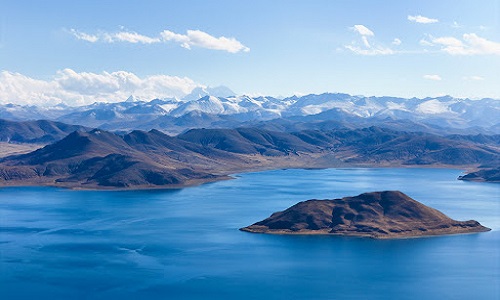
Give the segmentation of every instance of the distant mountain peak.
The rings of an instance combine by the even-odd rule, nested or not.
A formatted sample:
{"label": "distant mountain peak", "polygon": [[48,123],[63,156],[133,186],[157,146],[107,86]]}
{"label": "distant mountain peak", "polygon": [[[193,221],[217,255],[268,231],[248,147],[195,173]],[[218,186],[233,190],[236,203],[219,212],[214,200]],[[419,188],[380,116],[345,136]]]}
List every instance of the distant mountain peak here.
{"label": "distant mountain peak", "polygon": [[206,96],[210,96],[228,98],[226,97],[234,96],[235,94],[232,90],[225,86],[219,86],[215,87],[198,87],[192,90],[192,92],[184,97],[183,100],[190,101],[197,100]]}
{"label": "distant mountain peak", "polygon": [[232,127],[250,122],[258,122],[281,118],[292,118],[296,121],[313,121],[346,122],[360,124],[380,124],[381,120],[388,118],[397,122],[397,126],[434,130],[441,133],[444,129],[479,131],[498,133],[500,126],[498,115],[500,111],[500,100],[489,99],[471,100],[445,96],[421,98],[376,97],[354,96],[342,93],[311,94],[280,99],[266,96],[237,95],[225,86],[218,87],[197,87],[183,99],[171,98],[155,99],[148,101],[140,100],[132,94],[126,101],[115,103],[99,102],[89,105],[74,107],[59,106],[45,107],[12,104],[0,105],[0,118],[15,121],[38,120],[43,119],[113,130],[146,129],[157,127],[171,133],[178,133],[194,127],[228,126]]}
{"label": "distant mountain peak", "polygon": [[133,95],[130,95],[125,102],[130,102],[128,103],[132,102],[136,102],[140,100],[135,96]]}

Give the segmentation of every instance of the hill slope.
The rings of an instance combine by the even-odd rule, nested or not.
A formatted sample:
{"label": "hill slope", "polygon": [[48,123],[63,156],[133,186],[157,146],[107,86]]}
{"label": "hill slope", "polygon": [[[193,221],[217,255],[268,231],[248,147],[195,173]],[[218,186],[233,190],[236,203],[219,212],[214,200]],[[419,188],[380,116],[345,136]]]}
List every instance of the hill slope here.
{"label": "hill slope", "polygon": [[489,144],[478,143],[468,138],[449,138],[428,134],[394,131],[376,127],[359,129],[345,129],[325,131],[312,130],[290,133],[251,128],[223,129],[195,129],[178,136],[170,136],[156,130],[146,132],[136,130],[122,136],[102,130],[93,130],[89,132],[76,131],[59,141],[27,154],[8,157],[0,160],[0,184],[44,184],[73,187],[141,187],[181,185],[224,178],[228,174],[253,170],[284,168],[317,168],[351,166],[435,166],[476,167],[482,164],[497,164],[499,157],[499,147],[493,138]]}

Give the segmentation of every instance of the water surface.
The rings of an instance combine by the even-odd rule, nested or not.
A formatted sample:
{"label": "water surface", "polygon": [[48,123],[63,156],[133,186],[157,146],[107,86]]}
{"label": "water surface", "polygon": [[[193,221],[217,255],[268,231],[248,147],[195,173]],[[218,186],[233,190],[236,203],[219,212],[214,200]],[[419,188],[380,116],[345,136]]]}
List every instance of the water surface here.
{"label": "water surface", "polygon": [[[236,175],[237,179],[177,190],[125,191],[77,191],[42,187],[0,188],[0,298],[5,299],[391,299],[500,299],[500,185],[457,181],[460,171],[439,169],[327,169],[323,170],[280,170]],[[417,200],[440,210],[454,219],[462,220],[475,219],[494,230],[488,233],[399,240],[389,240],[320,236],[283,236],[245,233],[238,230],[302,200],[334,198],[356,195],[364,191],[400,190]]]}

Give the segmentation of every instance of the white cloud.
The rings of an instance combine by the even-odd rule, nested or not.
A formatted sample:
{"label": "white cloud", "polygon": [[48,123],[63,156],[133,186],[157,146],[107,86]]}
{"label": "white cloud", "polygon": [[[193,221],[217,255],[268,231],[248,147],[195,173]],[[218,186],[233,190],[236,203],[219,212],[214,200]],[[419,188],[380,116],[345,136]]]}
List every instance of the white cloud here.
{"label": "white cloud", "polygon": [[186,77],[182,77],[163,75],[156,75],[141,77],[129,72],[124,71],[95,73],[83,72],[78,73],[70,69],[65,69],[57,72],[55,76],[49,80],[35,79],[22,74],[5,71],[0,72],[0,103],[53,105],[61,102],[70,105],[83,105],[95,102],[117,102],[124,101],[131,95],[147,100],[158,98],[176,97],[180,98],[190,93],[194,88],[203,86]]}
{"label": "white cloud", "polygon": [[368,38],[366,36],[362,36],[361,38],[364,46],[367,48],[371,48],[371,46],[369,42],[368,43]]}
{"label": "white cloud", "polygon": [[70,29],[69,32],[75,37],[80,40],[82,40],[93,43],[97,42],[100,38],[98,35],[93,35],[81,32],[78,31],[74,29]]}
{"label": "white cloud", "polygon": [[439,38],[433,38],[432,41],[434,43],[446,46],[447,47],[463,47],[463,43],[459,40],[457,38],[451,37],[441,37]]}
{"label": "white cloud", "polygon": [[432,43],[436,45],[441,46],[441,50],[449,54],[454,55],[500,55],[500,43],[488,40],[484,38],[480,37],[474,33],[468,33],[462,35],[462,40],[452,37],[445,37],[433,38]]}
{"label": "white cloud", "polygon": [[177,42],[183,47],[190,50],[192,46],[208,49],[226,51],[231,53],[244,52],[249,52],[250,49],[234,38],[221,36],[222,37],[215,37],[205,32],[198,30],[187,30],[186,34],[180,34],[167,30],[162,31],[158,36],[152,37],[129,31],[121,31],[113,33],[103,32],[99,32],[96,34],[90,34],[73,29],[68,30],[75,38],[92,43],[102,42],[105,43],[111,43],[122,42],[148,44],[173,42]]}
{"label": "white cloud", "polygon": [[458,21],[454,21],[452,25],[451,26],[451,27],[456,29],[464,27],[457,22]]}
{"label": "white cloud", "polygon": [[431,42],[425,39],[421,39],[419,42],[420,45],[425,46],[433,46],[435,45]]}
{"label": "white cloud", "polygon": [[72,35],[78,39],[93,43],[100,42],[98,41],[109,43],[121,42],[138,43],[146,44],[159,43],[161,40],[158,38],[154,38],[139,34],[135,32],[126,31],[122,31],[113,33],[100,32],[96,34],[89,34],[73,29],[68,30]]}
{"label": "white cloud", "polygon": [[408,20],[411,21],[418,23],[427,24],[440,22],[439,21],[438,19],[434,19],[419,15],[414,16],[408,15]]}
{"label": "white cloud", "polygon": [[[394,49],[376,41],[374,32],[362,25],[355,25],[348,28],[359,34],[358,39],[354,40],[348,45],[344,45],[341,49],[337,48],[338,50],[347,49],[358,55],[380,55],[403,54],[419,54],[443,52],[452,55],[500,55],[500,42],[493,41],[479,36],[474,33],[466,33],[459,37],[448,36],[440,37],[435,37],[427,33],[424,38],[418,42],[423,48],[412,50],[396,48]],[[398,38],[394,38],[391,44],[398,47],[403,42]],[[425,17],[419,16],[409,16],[417,22],[422,22]],[[457,23],[453,26],[459,26]],[[431,50],[429,47],[435,47]]]}
{"label": "white cloud", "polygon": [[364,49],[357,46],[350,45],[346,45],[345,48],[355,53],[355,54],[368,56],[383,55],[390,55],[396,53],[392,50],[393,49],[380,47],[381,48],[374,48]]}
{"label": "white cloud", "polygon": [[478,76],[470,76],[469,78],[470,80],[479,81],[485,80],[484,77]]}
{"label": "white cloud", "polygon": [[54,104],[59,102],[60,98],[65,95],[57,97],[51,92],[57,89],[57,83],[53,81],[47,81],[31,78],[18,73],[13,73],[6,71],[2,71],[0,74],[0,103],[4,104],[8,103],[21,104],[50,103]]}
{"label": "white cloud", "polygon": [[159,38],[153,38],[133,32],[126,32],[122,31],[114,34],[113,37],[116,41],[119,41],[133,43],[138,43],[149,44],[161,42]]}
{"label": "white cloud", "polygon": [[481,76],[474,75],[472,76],[466,76],[462,78],[463,80],[470,81],[481,81],[485,80],[485,78]]}
{"label": "white cloud", "polygon": [[363,25],[354,25],[351,29],[357,32],[361,35],[366,36],[374,36],[374,35],[373,31],[372,31]]}
{"label": "white cloud", "polygon": [[423,78],[429,80],[440,81],[442,80],[441,76],[434,74],[426,74],[428,75],[423,75]]}
{"label": "white cloud", "polygon": [[229,38],[222,36],[217,38],[199,30],[187,30],[187,35],[179,34],[166,30],[159,34],[165,42],[174,41],[180,43],[182,47],[189,49],[193,46],[203,48],[217,50],[221,50],[226,51],[232,53],[236,53],[241,51],[245,52],[249,52],[251,50],[245,46],[234,38]]}
{"label": "white cloud", "polygon": [[180,43],[183,47],[188,48],[189,46],[188,41],[189,43],[189,39],[186,35],[178,34],[168,30],[164,30],[164,31],[160,33],[161,36],[164,41],[174,41]]}
{"label": "white cloud", "polygon": [[356,32],[360,35],[361,43],[358,41],[354,41],[349,45],[344,45],[344,48],[349,50],[356,54],[361,55],[369,56],[382,55],[388,55],[396,53],[392,49],[385,47],[375,42],[370,42],[369,39],[370,37],[374,36],[374,32],[369,29],[363,25],[355,25],[349,28]]}

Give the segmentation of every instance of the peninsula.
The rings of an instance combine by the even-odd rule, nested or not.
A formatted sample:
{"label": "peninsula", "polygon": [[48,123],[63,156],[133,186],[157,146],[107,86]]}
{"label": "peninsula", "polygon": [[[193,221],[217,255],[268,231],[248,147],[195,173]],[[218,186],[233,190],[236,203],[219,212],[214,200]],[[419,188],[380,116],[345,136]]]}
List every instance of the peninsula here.
{"label": "peninsula", "polygon": [[485,182],[500,183],[500,167],[495,167],[497,168],[487,168],[478,170],[474,172],[469,173],[459,177],[458,179],[461,180],[468,181]]}

